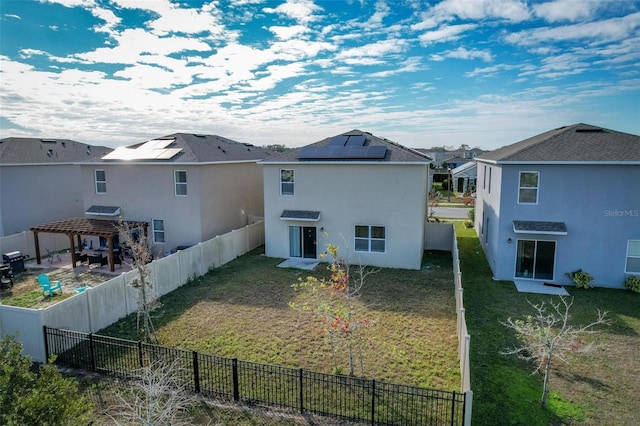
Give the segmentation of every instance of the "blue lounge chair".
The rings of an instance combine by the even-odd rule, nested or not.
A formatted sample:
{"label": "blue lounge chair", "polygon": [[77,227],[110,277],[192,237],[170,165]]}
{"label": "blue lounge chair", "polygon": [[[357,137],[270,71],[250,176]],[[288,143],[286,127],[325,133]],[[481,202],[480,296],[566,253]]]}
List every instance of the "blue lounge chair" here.
{"label": "blue lounge chair", "polygon": [[50,296],[54,296],[55,290],[59,290],[61,295],[63,292],[61,285],[61,282],[56,280],[52,281],[51,282],[47,274],[40,274],[38,277],[38,281],[42,289],[44,296],[48,292]]}

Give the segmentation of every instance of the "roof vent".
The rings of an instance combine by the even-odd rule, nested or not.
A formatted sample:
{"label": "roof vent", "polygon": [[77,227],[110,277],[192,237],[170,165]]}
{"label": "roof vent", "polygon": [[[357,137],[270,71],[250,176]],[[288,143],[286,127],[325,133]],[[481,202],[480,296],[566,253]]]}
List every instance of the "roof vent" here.
{"label": "roof vent", "polygon": [[47,156],[50,157],[53,155],[53,150],[51,149],[50,148],[47,152]]}
{"label": "roof vent", "polygon": [[47,143],[54,144],[58,142],[54,139],[41,139],[41,142],[43,143]]}
{"label": "roof vent", "polygon": [[61,145],[64,147],[66,147],[66,143],[63,141],[62,140]]}
{"label": "roof vent", "polygon": [[578,133],[604,133],[605,131],[604,129],[600,128],[584,128],[580,129],[576,129],[577,134]]}

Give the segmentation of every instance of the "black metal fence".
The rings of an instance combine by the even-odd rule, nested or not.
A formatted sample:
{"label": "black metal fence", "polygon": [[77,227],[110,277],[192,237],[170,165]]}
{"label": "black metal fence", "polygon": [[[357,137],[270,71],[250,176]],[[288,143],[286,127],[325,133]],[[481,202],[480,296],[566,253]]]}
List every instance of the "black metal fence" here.
{"label": "black metal fence", "polygon": [[364,422],[374,425],[463,425],[465,412],[465,394],[389,383],[370,379],[328,374],[286,367],[244,361],[99,335],[49,328],[44,326],[46,358],[55,353],[55,364],[97,372],[123,378],[132,377],[140,368],[150,365],[154,359],[166,359],[179,363],[184,385],[193,391],[207,397],[266,406],[273,406],[292,411],[328,416],[349,421]]}

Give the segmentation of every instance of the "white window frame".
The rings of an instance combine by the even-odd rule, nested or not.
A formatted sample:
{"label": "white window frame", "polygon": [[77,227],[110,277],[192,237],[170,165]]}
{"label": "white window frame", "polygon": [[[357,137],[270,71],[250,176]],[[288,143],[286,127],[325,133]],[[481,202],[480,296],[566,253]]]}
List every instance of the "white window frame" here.
{"label": "white window frame", "polygon": [[[94,176],[95,188],[96,194],[105,194],[107,193],[106,182],[106,171],[103,169],[98,169],[94,170]],[[99,171],[103,174],[103,179],[99,179],[98,176]],[[100,190],[102,185],[103,189],[104,190]]]}
{"label": "white window frame", "polygon": [[[152,221],[152,228],[153,242],[157,244],[160,244],[165,243],[166,240],[165,235],[165,231],[164,220],[162,219],[152,218],[151,223]],[[162,229],[156,229],[156,222],[158,222],[162,224]],[[156,237],[161,235],[162,237],[160,242],[160,238]]]}
{"label": "white window frame", "polygon": [[[188,195],[187,180],[187,171],[185,170],[174,170],[174,195],[178,197],[185,197]],[[184,174],[184,181],[179,181],[178,178],[179,174]],[[178,189],[180,186],[180,188],[184,187],[184,193],[179,193]]]}
{"label": "white window frame", "polygon": [[[633,271],[629,271],[629,259],[635,259],[640,263],[640,240],[628,240],[627,246],[627,250],[625,260],[625,273],[637,275],[640,275],[640,269]],[[638,248],[634,248],[632,252],[632,245],[638,245]]]}
{"label": "white window frame", "polygon": [[[518,204],[538,205],[538,198],[540,183],[540,171],[519,171],[518,200]],[[522,175],[525,173],[535,174],[537,176],[536,181],[536,187],[522,186]],[[524,191],[535,191],[535,202],[526,202],[521,200],[521,192]]]}
{"label": "white window frame", "polygon": [[[378,225],[370,225],[356,224],[354,227],[354,251],[362,252],[375,253],[386,253],[386,226]],[[377,238],[373,237],[373,228],[382,228],[384,232],[384,238]],[[357,227],[362,227],[367,228],[367,237],[357,236]],[[377,242],[383,242],[383,250],[374,250],[373,245]],[[359,249],[357,243],[359,241],[366,241],[367,245],[367,249]]]}
{"label": "white window frame", "polygon": [[[293,169],[280,169],[280,195],[289,195],[291,196],[295,195],[295,173]],[[291,172],[291,180],[283,180],[283,172]],[[285,186],[289,187],[289,185],[291,189],[286,191],[284,190]]]}

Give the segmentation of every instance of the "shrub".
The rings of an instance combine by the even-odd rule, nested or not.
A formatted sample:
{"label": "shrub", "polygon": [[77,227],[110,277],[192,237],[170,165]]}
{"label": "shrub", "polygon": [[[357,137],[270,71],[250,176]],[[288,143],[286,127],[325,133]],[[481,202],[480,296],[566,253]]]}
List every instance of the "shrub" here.
{"label": "shrub", "polygon": [[591,284],[594,278],[588,273],[578,269],[579,270],[572,272],[564,274],[573,280],[577,288],[583,288],[587,289],[592,287]]}
{"label": "shrub", "polygon": [[474,222],[470,220],[468,220],[464,222],[464,226],[468,229],[473,228],[474,226]]}
{"label": "shrub", "polygon": [[640,277],[638,276],[632,275],[627,278],[624,282],[624,286],[628,289],[633,292],[640,293]]}
{"label": "shrub", "polygon": [[469,221],[473,222],[471,223],[475,222],[475,210],[476,209],[472,208],[468,211],[467,217],[468,216]]}

